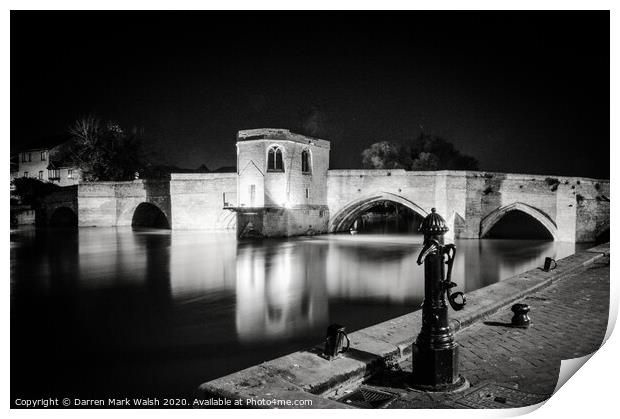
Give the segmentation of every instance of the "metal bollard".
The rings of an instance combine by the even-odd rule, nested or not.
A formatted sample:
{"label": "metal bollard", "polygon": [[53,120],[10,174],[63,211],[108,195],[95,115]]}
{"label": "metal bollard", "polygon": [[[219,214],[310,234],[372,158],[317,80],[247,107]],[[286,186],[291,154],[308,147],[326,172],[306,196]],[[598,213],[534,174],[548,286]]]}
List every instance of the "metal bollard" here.
{"label": "metal bollard", "polygon": [[521,328],[527,328],[531,326],[531,320],[528,315],[530,309],[529,305],[522,303],[517,303],[512,306],[511,310],[514,314],[511,320],[511,326]]}
{"label": "metal bollard", "polygon": [[[543,270],[546,272],[548,272],[556,268],[557,266],[557,264],[555,260],[549,257],[546,257],[545,260]],[[551,267],[551,265],[553,262],[553,267]]]}
{"label": "metal bollard", "polygon": [[[324,350],[322,356],[329,360],[336,358],[339,354],[347,351],[350,346],[350,341],[346,333],[346,329],[344,326],[337,324],[332,324],[327,329],[327,334],[326,334]],[[344,345],[344,341],[346,338],[346,348]]]}

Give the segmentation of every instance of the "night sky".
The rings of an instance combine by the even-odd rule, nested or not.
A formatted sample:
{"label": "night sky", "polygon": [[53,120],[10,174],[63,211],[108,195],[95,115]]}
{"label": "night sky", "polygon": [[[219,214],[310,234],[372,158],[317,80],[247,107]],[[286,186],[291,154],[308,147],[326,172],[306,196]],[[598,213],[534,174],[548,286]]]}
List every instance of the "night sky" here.
{"label": "night sky", "polygon": [[415,138],[422,131],[449,139],[463,152],[479,159],[482,170],[609,178],[609,12],[203,12],[50,12],[11,12],[11,152],[60,133],[79,116],[94,113],[119,122],[123,127],[142,126],[160,162],[194,169],[204,162],[211,169],[234,165],[236,130],[263,127],[286,128],[332,141],[331,168],[361,168],[361,151],[372,143],[385,140],[399,142]]}

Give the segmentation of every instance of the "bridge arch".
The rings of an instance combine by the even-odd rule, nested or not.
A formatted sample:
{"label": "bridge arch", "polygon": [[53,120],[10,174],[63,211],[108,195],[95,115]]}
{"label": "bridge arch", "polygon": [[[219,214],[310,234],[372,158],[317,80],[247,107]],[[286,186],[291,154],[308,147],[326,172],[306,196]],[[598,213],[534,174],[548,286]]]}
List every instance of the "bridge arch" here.
{"label": "bridge arch", "polygon": [[52,213],[49,219],[48,225],[55,227],[78,227],[78,219],[77,215],[73,209],[66,206],[62,206],[55,209]]}
{"label": "bridge arch", "polygon": [[493,227],[507,214],[513,211],[520,211],[530,216],[540,223],[548,232],[550,234],[554,241],[558,239],[557,225],[549,216],[540,210],[532,206],[519,202],[515,202],[499,208],[490,213],[481,220],[479,237],[482,238],[488,235]]}
{"label": "bridge arch", "polygon": [[162,210],[155,204],[146,202],[142,202],[136,206],[133,212],[131,224],[132,227],[148,227],[170,229],[170,223],[163,210]]}
{"label": "bridge arch", "polygon": [[337,232],[346,230],[355,220],[358,217],[367,210],[378,204],[379,202],[386,201],[397,203],[403,205],[422,217],[426,216],[429,213],[413,202],[401,196],[387,192],[378,192],[371,195],[364,196],[349,203],[340,209],[334,216],[330,218],[329,228],[329,232]]}

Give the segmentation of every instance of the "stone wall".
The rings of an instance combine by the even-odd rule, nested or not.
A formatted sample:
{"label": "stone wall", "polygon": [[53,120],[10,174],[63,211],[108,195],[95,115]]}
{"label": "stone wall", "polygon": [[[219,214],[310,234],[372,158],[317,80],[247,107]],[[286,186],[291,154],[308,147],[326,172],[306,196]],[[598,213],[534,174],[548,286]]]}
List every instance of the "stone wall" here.
{"label": "stone wall", "polygon": [[60,190],[49,195],[44,198],[41,207],[37,210],[36,219],[36,225],[48,225],[50,220],[54,214],[55,211],[61,208],[67,208],[74,212],[78,216],[78,193],[77,195],[78,186],[76,185],[59,188]]}
{"label": "stone wall", "polygon": [[[239,209],[238,218],[238,236],[253,235],[271,237],[326,233],[329,219],[327,205],[327,176],[329,164],[329,142],[293,133],[283,129],[258,129],[238,132],[237,155],[239,174],[238,185]],[[277,171],[268,169],[268,153],[275,146],[282,154],[283,170]],[[302,156],[305,151],[309,153],[309,170],[302,172]]]}
{"label": "stone wall", "polygon": [[[292,207],[302,205],[325,205],[327,197],[326,181],[329,164],[329,142],[295,134],[285,130],[271,129],[241,131],[239,135],[237,165],[239,172],[239,182],[238,186],[239,206],[252,208],[267,207]],[[272,146],[277,146],[282,152],[284,170],[281,172],[269,171],[267,166],[268,152]],[[302,153],[306,149],[310,154],[310,162],[311,170],[306,173],[302,172]],[[253,201],[250,190],[254,185],[254,196]]]}
{"label": "stone wall", "polygon": [[117,218],[117,199],[115,191],[116,187],[116,182],[94,182],[92,183],[83,183],[78,185],[78,225],[82,227],[89,226],[105,227],[116,226]]}
{"label": "stone wall", "polygon": [[328,232],[329,214],[329,209],[325,206],[304,206],[296,208],[277,208],[273,207],[269,208],[260,208],[244,211],[240,211],[237,216],[238,223],[237,234],[239,238],[264,237],[289,237],[293,236],[322,234]]}
{"label": "stone wall", "polygon": [[[265,186],[264,177],[266,170],[265,156],[267,152],[265,142],[247,142],[242,145],[237,145],[238,188],[237,193],[239,206],[250,207],[261,207],[265,205]],[[253,184],[253,197],[250,192]]]}
{"label": "stone wall", "polygon": [[577,241],[595,241],[597,237],[610,228],[610,210],[609,193],[610,195],[609,181],[604,181],[588,179],[581,179],[578,184],[575,181],[576,211],[577,226],[576,233]]}
{"label": "stone wall", "polygon": [[[486,217],[492,216],[495,211],[501,220],[502,215],[513,209],[515,203],[526,204],[516,209],[525,210],[529,209],[529,214],[543,223],[547,220],[551,221],[550,233],[560,240],[574,241],[574,208],[570,206],[570,201],[574,199],[563,182],[565,178],[553,178],[544,176],[479,172],[466,172],[469,178],[468,187],[468,197],[466,219],[467,228],[465,233],[467,238],[477,238],[485,234],[483,224]],[[557,224],[558,220],[561,224],[559,229]]]}
{"label": "stone wall", "polygon": [[327,207],[323,206],[312,207],[306,206],[301,208],[279,209],[266,212],[263,223],[264,234],[270,237],[283,236],[312,235],[326,233],[328,228],[329,214]]}
{"label": "stone wall", "polygon": [[236,229],[236,216],[234,212],[223,207],[237,207],[237,173],[206,173],[204,174],[172,174],[170,184],[170,194],[171,210],[173,215],[172,224],[172,229]]}
{"label": "stone wall", "polygon": [[35,210],[31,206],[27,205],[11,205],[10,212],[11,228],[20,225],[30,225],[35,224],[36,217]]}

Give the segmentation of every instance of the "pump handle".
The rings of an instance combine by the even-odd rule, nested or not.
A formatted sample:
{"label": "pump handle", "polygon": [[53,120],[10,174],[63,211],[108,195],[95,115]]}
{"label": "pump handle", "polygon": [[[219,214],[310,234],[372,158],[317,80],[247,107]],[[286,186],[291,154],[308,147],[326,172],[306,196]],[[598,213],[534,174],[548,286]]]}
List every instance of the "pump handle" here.
{"label": "pump handle", "polygon": [[[446,263],[448,267],[445,281],[444,282],[448,301],[453,310],[458,311],[462,310],[466,304],[466,298],[463,292],[459,292],[451,293],[451,289],[457,286],[457,284],[451,281],[451,277],[453,265],[454,260],[456,252],[456,246],[453,244],[449,244],[444,246],[444,253],[447,257]],[[463,300],[460,303],[455,300],[460,297]]]}
{"label": "pump handle", "polygon": [[429,239],[424,242],[424,245],[418,257],[417,262],[418,265],[422,265],[426,257],[433,252],[440,248],[439,242],[437,240],[433,239]]}

